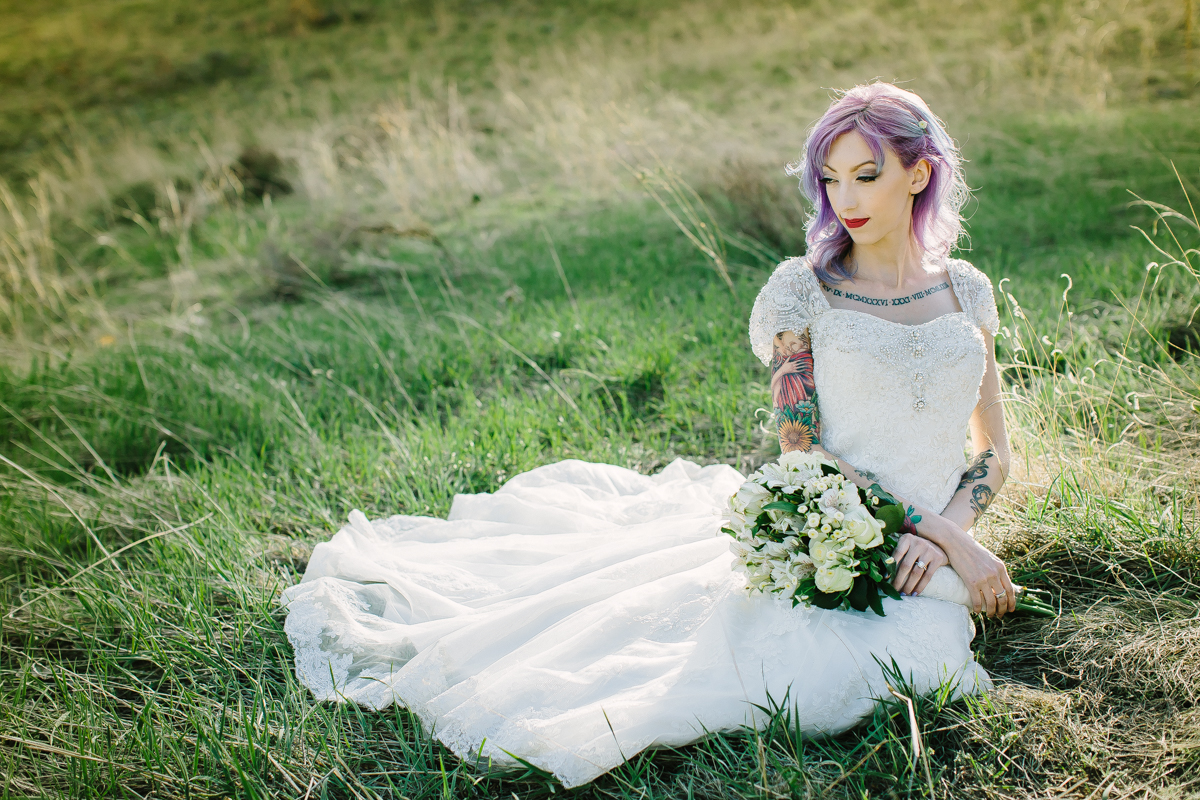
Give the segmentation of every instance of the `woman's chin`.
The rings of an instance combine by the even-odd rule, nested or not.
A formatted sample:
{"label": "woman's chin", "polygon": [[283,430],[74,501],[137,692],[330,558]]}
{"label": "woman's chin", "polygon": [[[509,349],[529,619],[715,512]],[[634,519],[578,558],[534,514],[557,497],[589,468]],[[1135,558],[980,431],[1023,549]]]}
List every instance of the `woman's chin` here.
{"label": "woman's chin", "polygon": [[881,236],[870,231],[848,229],[850,234],[850,238],[855,245],[866,246],[875,244],[880,240]]}

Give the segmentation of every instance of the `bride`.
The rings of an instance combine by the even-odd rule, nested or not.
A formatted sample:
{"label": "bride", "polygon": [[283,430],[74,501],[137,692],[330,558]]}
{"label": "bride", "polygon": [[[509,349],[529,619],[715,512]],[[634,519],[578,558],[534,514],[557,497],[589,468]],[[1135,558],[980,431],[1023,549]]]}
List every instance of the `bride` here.
{"label": "bride", "polygon": [[[969,651],[973,630],[967,606],[923,594],[934,575],[962,577],[972,610],[999,617],[1015,608],[1014,590],[1002,562],[973,540],[970,530],[1002,485],[1010,459],[992,343],[999,323],[990,281],[970,264],[947,256],[961,233],[960,209],[967,195],[955,145],[919,96],[878,82],[851,90],[835,101],[810,132],[801,161],[789,167],[813,205],[806,256],[781,263],[756,299],[749,325],[752,350],[769,368],[782,450],[813,449],[837,458],[847,475],[863,486],[876,481],[904,502],[910,516],[895,554],[900,601],[884,599],[885,615],[793,606],[773,595],[748,595],[743,575],[735,571],[719,513],[745,478],[730,466],[675,461],[652,477],[611,465],[565,460],[518,475],[493,494],[456,495],[448,520],[404,515],[372,521],[356,510],[339,534],[315,548],[303,580],[283,593],[298,678],[321,700],[349,701],[374,709],[401,702],[459,757],[504,766],[526,761],[555,774],[567,788],[589,782],[649,746],[681,746],[712,732],[763,723],[762,707],[786,697],[806,733],[842,733],[871,712],[887,685],[880,663],[896,663],[917,692],[950,682],[963,695],[987,689],[991,681]],[[974,458],[964,459],[968,426]]]}

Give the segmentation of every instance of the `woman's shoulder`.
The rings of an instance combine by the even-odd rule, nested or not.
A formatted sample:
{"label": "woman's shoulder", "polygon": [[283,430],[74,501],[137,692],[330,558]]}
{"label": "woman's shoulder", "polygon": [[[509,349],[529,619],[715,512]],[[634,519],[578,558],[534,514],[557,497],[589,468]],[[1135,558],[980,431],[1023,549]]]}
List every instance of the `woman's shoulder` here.
{"label": "woman's shoulder", "polygon": [[965,259],[948,258],[945,263],[960,304],[966,312],[980,328],[986,330],[994,336],[999,328],[998,312],[991,279],[982,271]]}
{"label": "woman's shoulder", "polygon": [[797,283],[805,288],[818,286],[816,273],[812,269],[812,265],[808,255],[793,255],[793,257],[782,260],[767,280],[767,285],[774,283]]}
{"label": "woman's shoulder", "polygon": [[782,331],[789,330],[799,334],[808,328],[809,322],[821,311],[823,300],[819,281],[805,256],[786,259],[776,267],[756,298],[749,322],[749,332],[753,351],[764,363],[768,363],[772,351],[771,347],[774,336]]}
{"label": "woman's shoulder", "polygon": [[761,292],[782,292],[790,299],[800,302],[814,316],[827,306],[822,289],[822,281],[814,270],[812,260],[807,256],[795,256],[778,263]]}

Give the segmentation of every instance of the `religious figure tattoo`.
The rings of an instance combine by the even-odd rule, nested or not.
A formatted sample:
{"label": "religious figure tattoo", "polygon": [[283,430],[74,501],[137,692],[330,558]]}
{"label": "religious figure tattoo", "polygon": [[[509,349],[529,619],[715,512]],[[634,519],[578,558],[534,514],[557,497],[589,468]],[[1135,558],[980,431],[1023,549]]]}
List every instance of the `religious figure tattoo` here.
{"label": "religious figure tattoo", "polygon": [[807,331],[799,335],[791,331],[785,331],[776,335],[773,344],[771,391],[777,419],[781,450],[785,452],[796,450],[807,451],[820,442],[819,434],[820,428],[811,344]]}

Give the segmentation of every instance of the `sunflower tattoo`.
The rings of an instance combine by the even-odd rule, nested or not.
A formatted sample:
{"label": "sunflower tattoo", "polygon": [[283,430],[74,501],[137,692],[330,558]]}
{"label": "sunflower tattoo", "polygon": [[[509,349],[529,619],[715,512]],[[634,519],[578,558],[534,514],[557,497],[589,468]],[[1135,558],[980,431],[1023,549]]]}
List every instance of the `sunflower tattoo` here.
{"label": "sunflower tattoo", "polygon": [[776,336],[774,342],[774,356],[771,363],[772,377],[772,397],[775,408],[781,451],[786,452],[797,450],[807,451],[820,442],[820,429],[811,345],[807,332],[799,334],[785,330]]}

